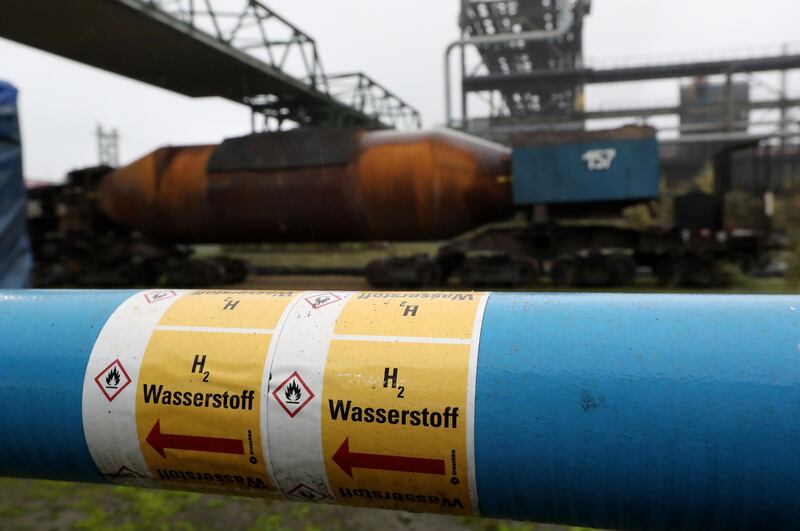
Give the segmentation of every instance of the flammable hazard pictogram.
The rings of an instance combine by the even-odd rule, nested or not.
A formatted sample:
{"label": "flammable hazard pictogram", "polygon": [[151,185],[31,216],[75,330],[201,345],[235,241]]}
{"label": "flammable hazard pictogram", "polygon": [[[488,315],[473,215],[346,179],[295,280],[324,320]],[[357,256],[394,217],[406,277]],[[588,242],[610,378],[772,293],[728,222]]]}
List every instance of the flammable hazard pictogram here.
{"label": "flammable hazard pictogram", "polygon": [[145,294],[144,297],[148,303],[152,303],[167,299],[172,298],[177,296],[176,292],[172,290],[161,290],[159,291],[153,291]]}
{"label": "flammable hazard pictogram", "polygon": [[303,299],[315,310],[343,299],[339,296],[333,293],[328,292],[316,295],[312,295]]}
{"label": "flammable hazard pictogram", "polygon": [[290,495],[295,496],[306,501],[314,502],[322,500],[329,497],[325,494],[324,494],[301,483],[296,486],[287,493]]}
{"label": "flammable hazard pictogram", "polygon": [[119,359],[116,359],[95,377],[95,381],[102,392],[110,402],[117,396],[131,383],[131,379],[125,370]]}
{"label": "flammable hazard pictogram", "polygon": [[290,417],[294,417],[314,398],[314,394],[299,375],[296,370],[275,389],[272,394],[273,396]]}

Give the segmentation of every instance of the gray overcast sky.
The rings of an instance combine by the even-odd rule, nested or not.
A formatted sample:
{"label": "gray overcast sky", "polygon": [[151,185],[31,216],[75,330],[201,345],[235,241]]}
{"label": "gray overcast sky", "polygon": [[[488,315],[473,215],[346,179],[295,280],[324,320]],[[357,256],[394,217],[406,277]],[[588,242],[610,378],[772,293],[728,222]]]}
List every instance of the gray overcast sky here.
{"label": "gray overcast sky", "polygon": [[[97,123],[120,129],[121,162],[128,162],[163,144],[214,143],[225,137],[249,133],[249,112],[245,107],[216,98],[195,100],[0,39],[0,76],[20,88],[21,112],[27,178],[61,180],[67,170],[96,163],[97,154],[93,132]],[[442,55],[445,45],[456,37],[459,0],[262,0],[316,39],[327,73],[363,70],[422,111],[426,127],[443,123]],[[782,43],[794,44],[791,49],[800,51],[797,23],[800,18],[800,0],[594,0],[591,15],[585,20],[584,55],[589,61],[621,58],[667,58],[709,52],[777,50]],[[677,102],[676,82],[657,82],[627,86],[600,86],[587,89],[587,107],[653,103]],[[797,75],[792,75],[790,88],[795,95],[800,88]],[[766,84],[775,84],[776,77],[764,76]]]}

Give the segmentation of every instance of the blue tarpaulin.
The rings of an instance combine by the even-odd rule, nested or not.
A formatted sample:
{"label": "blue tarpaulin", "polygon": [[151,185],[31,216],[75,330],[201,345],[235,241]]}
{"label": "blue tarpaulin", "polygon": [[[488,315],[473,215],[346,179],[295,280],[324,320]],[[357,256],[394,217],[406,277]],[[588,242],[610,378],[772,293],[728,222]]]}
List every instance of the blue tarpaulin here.
{"label": "blue tarpaulin", "polygon": [[22,172],[22,154],[16,102],[18,90],[12,85],[0,79],[0,288],[16,288],[29,286],[32,261],[30,246],[26,230],[26,192]]}

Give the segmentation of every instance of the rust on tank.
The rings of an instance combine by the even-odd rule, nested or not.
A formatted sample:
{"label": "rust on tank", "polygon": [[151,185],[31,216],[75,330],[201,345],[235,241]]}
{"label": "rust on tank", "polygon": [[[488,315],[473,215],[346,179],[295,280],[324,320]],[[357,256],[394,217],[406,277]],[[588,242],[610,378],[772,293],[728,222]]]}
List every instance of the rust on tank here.
{"label": "rust on tank", "polygon": [[509,170],[509,150],[503,146],[450,131],[405,133],[380,131],[299,129],[292,132],[258,134],[225,141],[221,145],[162,148],[106,176],[99,190],[102,211],[116,221],[167,240],[187,242],[398,240],[424,240],[448,238],[504,216],[511,206],[511,192],[507,177]]}

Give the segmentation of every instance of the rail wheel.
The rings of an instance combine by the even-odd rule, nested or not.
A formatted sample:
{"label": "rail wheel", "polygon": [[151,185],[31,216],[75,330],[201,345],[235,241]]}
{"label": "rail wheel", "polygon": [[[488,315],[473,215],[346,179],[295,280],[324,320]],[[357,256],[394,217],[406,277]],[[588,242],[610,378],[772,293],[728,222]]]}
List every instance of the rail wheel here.
{"label": "rail wheel", "polygon": [[607,258],[607,266],[610,277],[610,285],[615,286],[629,286],[635,281],[637,272],[636,264],[631,257],[623,255],[616,255]]}
{"label": "rail wheel", "polygon": [[654,273],[657,278],[660,285],[667,287],[675,287],[681,284],[683,277],[683,263],[681,259],[669,257],[671,258],[664,258],[657,263],[654,269]]}
{"label": "rail wheel", "polygon": [[561,258],[556,260],[555,260],[550,269],[550,275],[553,285],[561,287],[572,287],[577,285],[579,269],[576,260],[569,258]]}
{"label": "rail wheel", "polygon": [[366,278],[370,285],[375,287],[416,288],[434,287],[440,285],[442,280],[442,270],[438,263],[426,255],[416,255],[404,257],[391,257],[386,259],[374,260],[366,266]]}
{"label": "rail wheel", "polygon": [[539,269],[535,260],[527,257],[516,257],[504,255],[495,255],[493,256],[482,256],[466,258],[458,272],[459,278],[462,285],[470,288],[491,286],[510,287],[521,287],[533,285],[538,281]]}
{"label": "rail wheel", "polygon": [[517,278],[514,284],[517,287],[523,287],[535,285],[539,282],[540,270],[538,263],[534,260],[530,258],[519,258],[514,261],[516,266],[517,274]]}
{"label": "rail wheel", "polygon": [[598,255],[591,255],[586,257],[582,257],[577,260],[578,264],[578,275],[576,279],[576,285],[583,286],[607,286],[611,284],[611,273],[608,260],[604,256]]}

